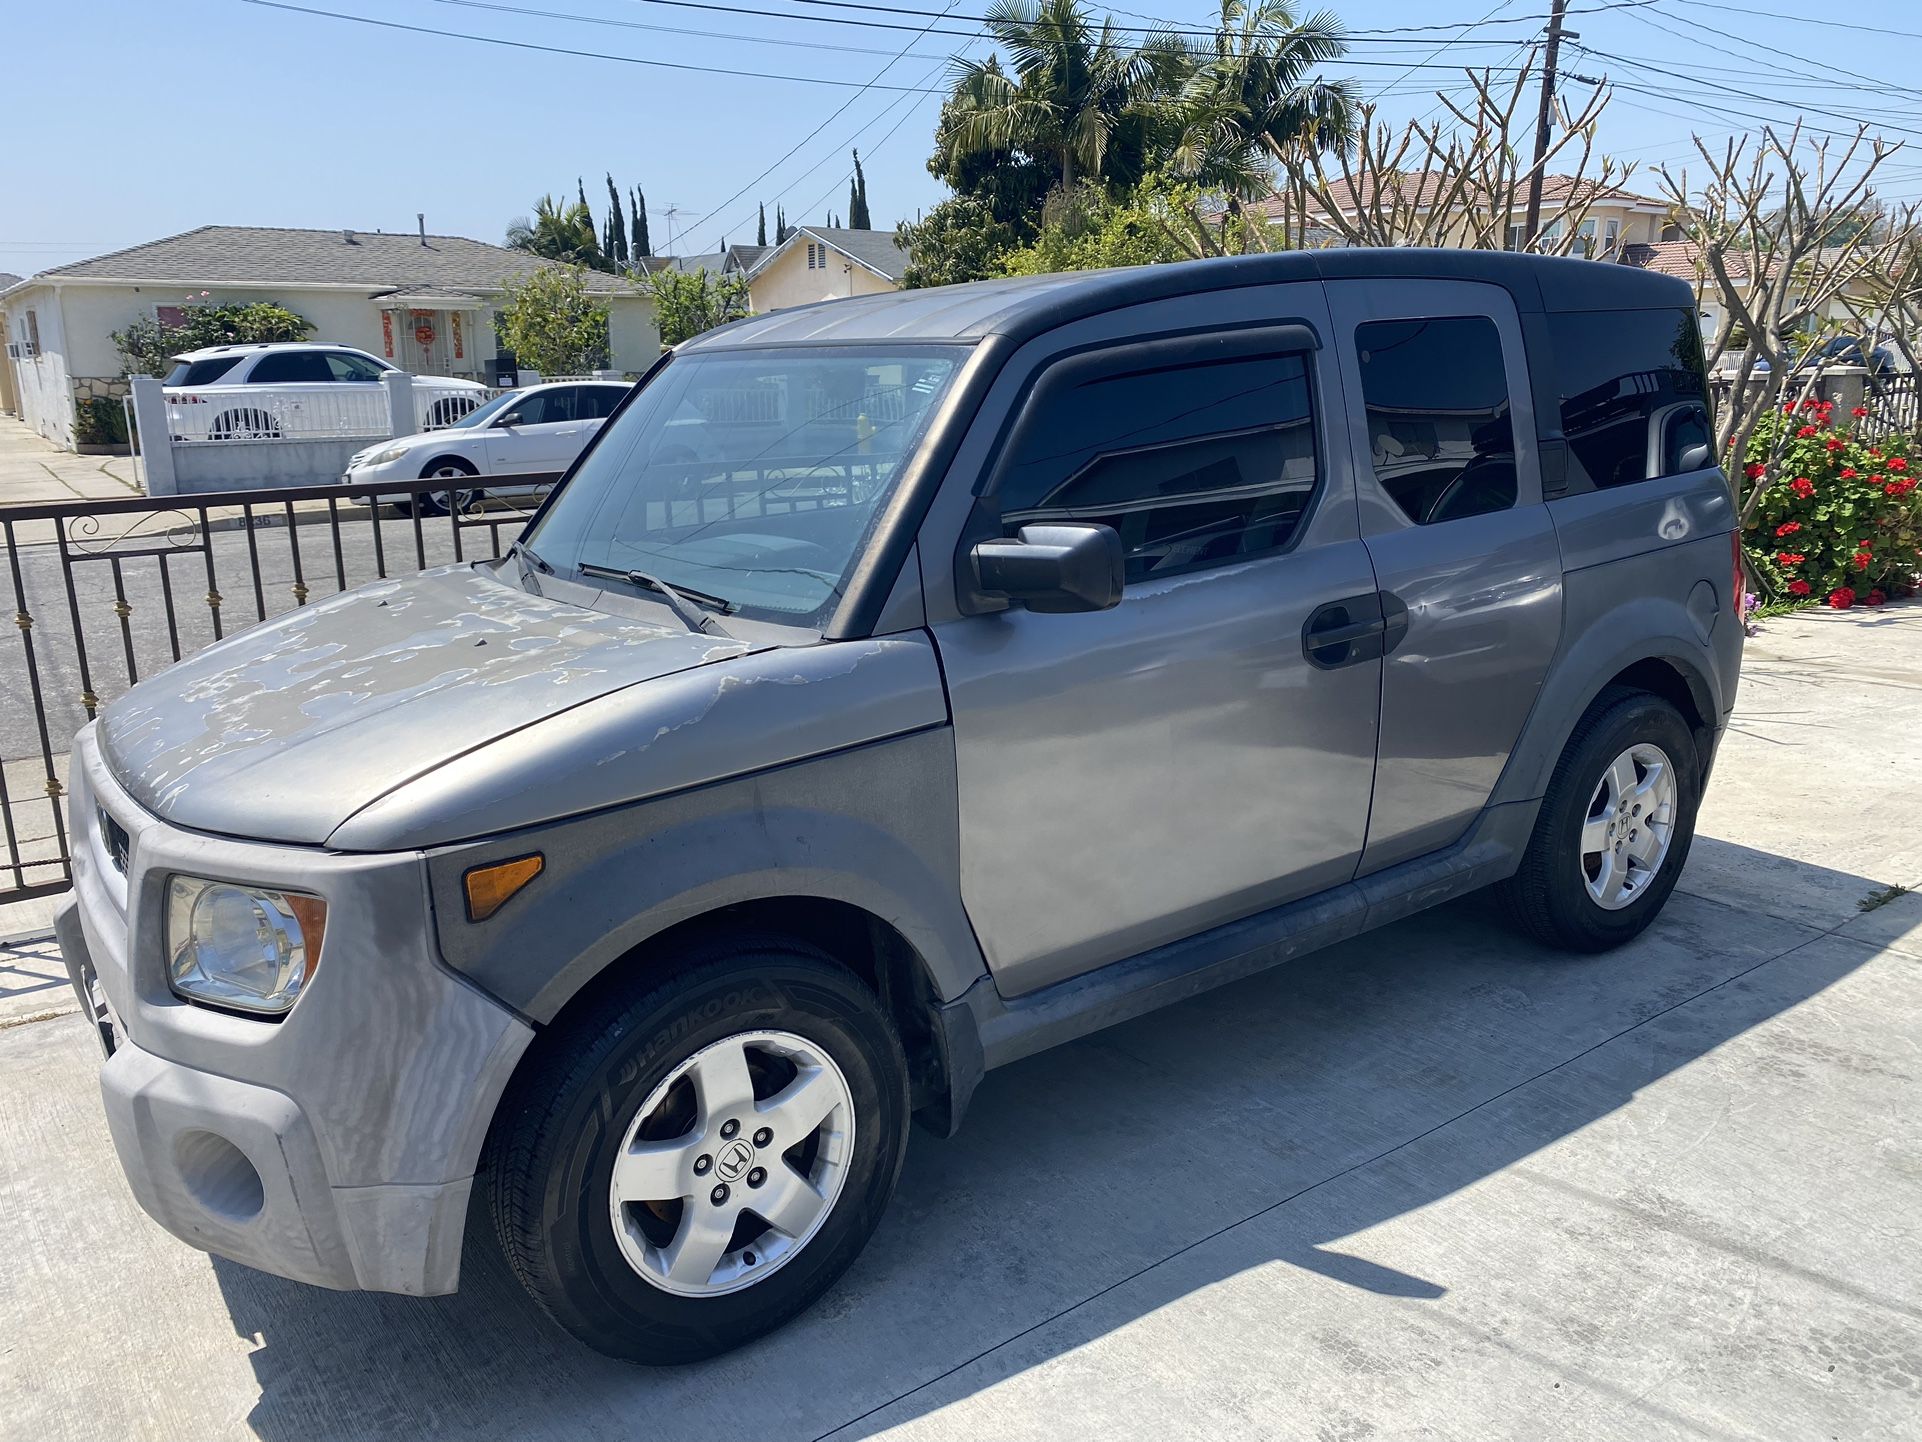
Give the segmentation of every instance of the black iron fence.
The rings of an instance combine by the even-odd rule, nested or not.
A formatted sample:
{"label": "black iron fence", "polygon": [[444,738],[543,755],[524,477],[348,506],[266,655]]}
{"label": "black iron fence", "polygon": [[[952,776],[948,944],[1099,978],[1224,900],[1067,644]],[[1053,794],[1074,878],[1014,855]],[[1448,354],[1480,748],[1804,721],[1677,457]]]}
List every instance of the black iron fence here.
{"label": "black iron fence", "polygon": [[505,552],[557,475],[490,477],[488,494],[449,495],[445,481],[374,487],[337,485],[0,508],[0,528],[19,644],[0,648],[0,904],[60,892],[71,883],[63,801],[70,737],[110,700],[142,677],[232,632],[367,581]]}

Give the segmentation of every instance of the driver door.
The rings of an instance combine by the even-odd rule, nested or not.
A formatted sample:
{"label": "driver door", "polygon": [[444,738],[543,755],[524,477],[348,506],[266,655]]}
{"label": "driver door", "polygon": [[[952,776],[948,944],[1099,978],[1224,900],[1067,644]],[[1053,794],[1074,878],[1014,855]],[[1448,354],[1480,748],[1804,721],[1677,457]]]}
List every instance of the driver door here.
{"label": "driver door", "polygon": [[530,393],[514,405],[507,414],[520,416],[520,420],[510,425],[497,420],[488,433],[488,456],[491,475],[537,474],[562,471],[576,457],[584,441],[576,404],[579,387],[562,386]]}
{"label": "driver door", "polygon": [[1314,647],[1311,633],[1365,619],[1376,586],[1355,523],[1339,420],[1343,409],[1337,368],[1315,340],[1327,330],[1320,286],[1269,287],[1275,323],[1251,328],[1253,299],[1243,294],[1184,301],[1183,335],[1060,351],[1041,365],[975,510],[992,535],[1044,520],[1098,521],[1120,532],[1126,557],[1124,597],[1111,611],[1054,615],[1018,608],[938,620],[933,628],[950,694],[958,766],[962,896],[1002,993],[1020,994],[1349,880],[1362,848],[1375,758],[1380,640]]}

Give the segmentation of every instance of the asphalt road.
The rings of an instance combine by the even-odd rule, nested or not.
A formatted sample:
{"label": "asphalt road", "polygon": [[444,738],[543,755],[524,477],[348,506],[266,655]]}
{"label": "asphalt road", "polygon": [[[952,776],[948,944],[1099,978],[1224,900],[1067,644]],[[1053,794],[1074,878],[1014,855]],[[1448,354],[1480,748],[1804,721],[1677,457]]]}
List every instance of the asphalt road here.
{"label": "asphalt road", "polygon": [[[404,574],[456,560],[451,523],[444,517],[423,519],[417,532],[413,520],[384,511],[376,523],[362,507],[341,507],[337,538],[325,510],[302,514],[290,530],[283,514],[260,516],[255,527],[215,531],[203,552],[196,529],[168,531],[176,516],[103,517],[101,534],[72,542],[74,598],[70,603],[58,549],[53,543],[20,546],[20,569],[51,750],[62,755],[88,716],[81,697],[90,689],[103,703],[215,639],[214,611],[208,604],[210,560],[222,629],[228,635],[300,605],[295,588],[298,574],[310,602],[388,574]],[[42,747],[21,634],[9,627],[0,644],[0,762],[40,757]],[[489,528],[464,530],[461,543],[468,558],[494,554]],[[500,519],[499,544],[504,549],[519,531],[519,517],[505,510],[487,514]],[[12,611],[17,603],[4,567],[0,565],[0,605]],[[139,521],[138,532],[115,539],[117,531]],[[129,609],[124,626],[116,608],[123,597]]]}

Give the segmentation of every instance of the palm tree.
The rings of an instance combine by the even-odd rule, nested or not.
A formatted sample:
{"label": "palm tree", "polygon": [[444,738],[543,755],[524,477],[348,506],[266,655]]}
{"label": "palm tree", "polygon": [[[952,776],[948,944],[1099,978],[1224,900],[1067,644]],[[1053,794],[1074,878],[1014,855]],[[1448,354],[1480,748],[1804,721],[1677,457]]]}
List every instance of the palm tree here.
{"label": "palm tree", "polygon": [[993,0],[984,19],[987,30],[1007,56],[1009,70],[995,56],[983,62],[958,58],[954,65],[955,89],[943,117],[943,163],[951,167],[973,154],[1006,149],[1047,161],[1064,187],[1075,182],[1077,171],[1090,178],[1103,178],[1116,129],[1147,100],[1177,83],[1187,67],[1186,50],[1174,35],[1156,31],[1139,47],[1118,37],[1110,19],[1096,26],[1079,0]]}
{"label": "palm tree", "polygon": [[1238,196],[1258,196],[1271,191],[1271,163],[1303,144],[1323,151],[1344,149],[1353,139],[1359,104],[1348,83],[1309,79],[1310,71],[1345,54],[1342,24],[1332,12],[1319,11],[1297,20],[1289,0],[1220,0],[1220,14],[1213,41],[1201,40],[1188,50],[1193,66],[1180,87],[1157,106],[1157,131],[1171,170],[1180,177]]}
{"label": "palm tree", "polygon": [[593,269],[608,269],[608,263],[597,238],[591,213],[584,203],[558,201],[550,195],[543,195],[536,203],[533,221],[520,217],[509,225],[506,236],[507,247],[546,258]]}

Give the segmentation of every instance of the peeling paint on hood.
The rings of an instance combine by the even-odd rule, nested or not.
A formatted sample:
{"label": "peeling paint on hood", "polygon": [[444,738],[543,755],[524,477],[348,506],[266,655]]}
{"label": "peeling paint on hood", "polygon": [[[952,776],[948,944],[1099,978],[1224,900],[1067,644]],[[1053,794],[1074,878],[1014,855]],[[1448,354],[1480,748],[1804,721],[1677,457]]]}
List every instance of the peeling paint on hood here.
{"label": "peeling paint on hood", "polygon": [[524,592],[468,565],[377,583],[303,608],[219,643],[135,687],[101,712],[101,751],[113,775],[144,807],[178,826],[265,840],[320,844],[343,820],[381,795],[489,741],[619,689],[748,652],[747,643],[572,605]]}

